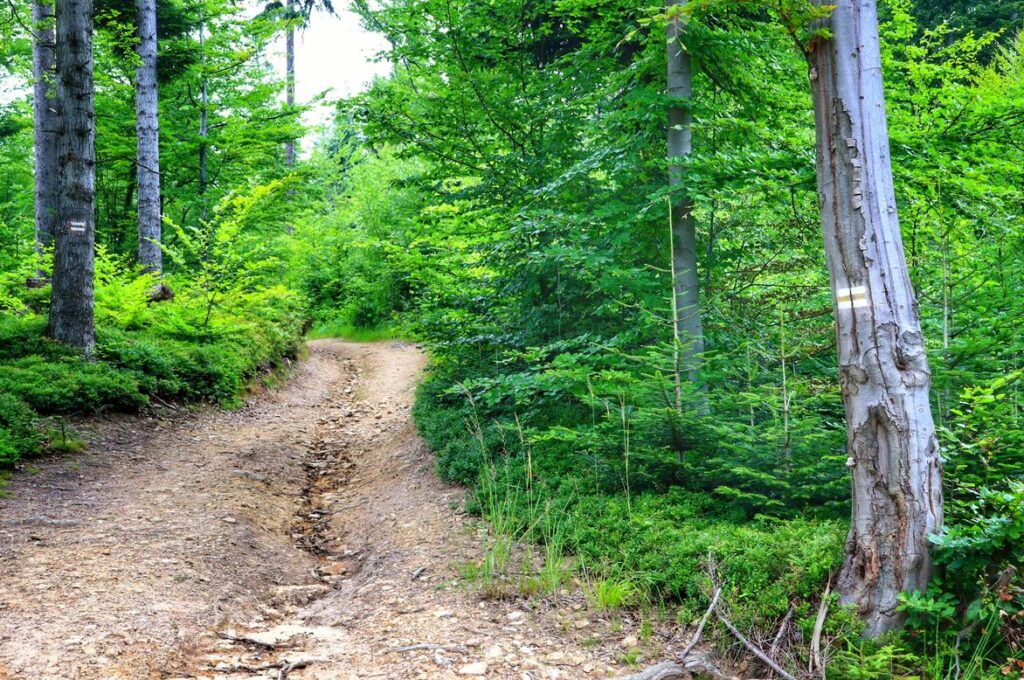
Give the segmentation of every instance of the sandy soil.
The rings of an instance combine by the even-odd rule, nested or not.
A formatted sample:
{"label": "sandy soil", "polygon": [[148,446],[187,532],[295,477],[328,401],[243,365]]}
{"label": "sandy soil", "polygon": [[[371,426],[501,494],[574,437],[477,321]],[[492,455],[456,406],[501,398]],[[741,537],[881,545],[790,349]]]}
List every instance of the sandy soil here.
{"label": "sandy soil", "polygon": [[459,576],[460,566],[481,559],[481,526],[461,512],[464,490],[443,484],[433,474],[433,459],[411,424],[412,393],[426,361],[416,348],[399,343],[357,344],[324,339],[310,344],[310,353],[281,388],[258,397],[240,411],[165,412],[147,417],[116,417],[82,426],[90,448],[86,454],[41,463],[32,473],[17,476],[0,502],[0,679],[313,678],[583,678],[621,675],[623,653],[654,655],[671,634],[659,630],[638,649],[632,617],[592,613],[578,590],[530,600],[485,600]]}

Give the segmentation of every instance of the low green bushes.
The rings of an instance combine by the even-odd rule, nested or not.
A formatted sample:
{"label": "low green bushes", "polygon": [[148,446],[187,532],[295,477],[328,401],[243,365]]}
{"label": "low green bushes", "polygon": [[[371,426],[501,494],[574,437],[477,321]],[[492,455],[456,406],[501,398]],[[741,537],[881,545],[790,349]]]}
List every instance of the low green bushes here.
{"label": "low green bushes", "polygon": [[[92,413],[104,407],[129,412],[146,406],[152,397],[190,402],[211,400],[226,406],[235,405],[248,380],[296,351],[304,325],[298,317],[256,322],[242,318],[236,331],[214,337],[187,339],[175,336],[156,326],[133,332],[111,327],[98,329],[95,359],[90,362],[42,337],[46,320],[31,315],[22,319],[2,319],[0,329],[0,466],[10,466],[23,456],[38,453],[45,438],[36,420],[46,416]],[[174,303],[163,303],[171,306],[154,315],[175,314]]]}
{"label": "low green bushes", "polygon": [[295,353],[307,324],[302,298],[288,288],[245,279],[219,289],[216,297],[196,286],[193,270],[169,275],[164,280],[177,294],[173,300],[150,304],[147,295],[155,280],[149,276],[138,276],[101,252],[97,262],[96,314],[97,342],[93,357],[87,361],[75,351],[45,338],[47,297],[36,290],[25,290],[14,276],[0,278],[8,312],[0,312],[0,467],[9,467],[22,458],[50,448],[48,417],[87,414],[103,409],[134,411],[146,406],[152,398],[189,402],[212,401],[227,406],[235,405],[249,380]]}
{"label": "low green bushes", "polygon": [[45,448],[61,448],[47,440],[65,438],[51,435],[46,417],[93,413],[101,409],[132,411],[144,407],[153,398],[190,402],[211,401],[227,406],[235,405],[249,380],[295,353],[308,324],[306,300],[285,283],[288,266],[280,260],[282,225],[266,222],[269,199],[283,192],[283,182],[275,182],[230,195],[212,211],[210,219],[188,229],[171,224],[164,237],[167,270],[161,281],[173,291],[173,299],[153,303],[149,295],[158,279],[139,274],[133,264],[98,248],[95,263],[96,348],[91,359],[45,338],[50,288],[25,289],[25,278],[50,265],[31,256],[18,267],[0,274],[0,466],[8,466]]}
{"label": "low green bushes", "polygon": [[[729,603],[745,620],[782,617],[793,602],[808,602],[819,597],[824,583],[841,563],[845,528],[840,521],[801,518],[748,517],[744,509],[727,498],[685,488],[660,472],[668,463],[638,445],[628,470],[623,461],[565,447],[555,429],[537,432],[497,421],[498,412],[466,394],[460,399],[449,395],[438,378],[422,385],[413,413],[420,431],[437,456],[438,471],[444,478],[473,486],[477,491],[471,507],[487,516],[489,507],[505,507],[502,525],[520,527],[515,533],[541,539],[554,535],[590,572],[628,582],[651,599],[697,604],[708,592],[708,566],[713,563],[727,589]],[[537,513],[530,499],[539,499],[559,511]],[[481,470],[488,470],[481,485]]]}
{"label": "low green bushes", "polygon": [[[678,603],[684,621],[702,614],[710,591],[709,568],[713,568],[735,621],[745,629],[766,632],[792,607],[795,623],[809,640],[826,582],[837,575],[842,564],[847,510],[835,489],[842,480],[818,474],[824,465],[834,465],[834,431],[823,430],[818,438],[826,461],[817,468],[806,467],[796,446],[769,479],[752,465],[743,471],[743,441],[725,426],[703,430],[700,419],[682,423],[688,431],[701,433],[685,444],[686,460],[680,460],[664,423],[666,413],[621,379],[622,401],[600,399],[602,375],[587,376],[587,394],[575,394],[571,379],[551,381],[541,372],[524,378],[506,371],[490,377],[456,381],[448,365],[436,361],[433,375],[422,385],[413,411],[419,430],[436,454],[440,475],[473,488],[469,509],[481,513],[495,532],[503,531],[516,540],[551,541],[574,555],[594,589],[618,587],[649,601]],[[936,576],[927,592],[905,596],[900,606],[908,621],[907,631],[879,641],[860,641],[858,618],[832,595],[824,632],[833,643],[830,678],[953,677],[959,664],[965,678],[986,678],[1020,673],[1019,645],[1024,643],[1024,551],[1024,486],[1017,463],[1019,430],[991,426],[990,413],[1004,407],[998,391],[1010,382],[1002,380],[990,391],[966,390],[961,397],[958,428],[945,431],[944,449],[952,474],[947,479],[947,520],[944,535],[934,538]],[[799,481],[788,487],[782,484],[788,476]]]}
{"label": "low green bushes", "polygon": [[0,468],[7,467],[18,461],[22,456],[38,453],[42,443],[42,436],[35,424],[35,412],[23,401],[14,395],[0,392]]}
{"label": "low green bushes", "polygon": [[678,489],[666,494],[647,494],[630,499],[620,496],[588,496],[581,499],[570,515],[569,546],[587,563],[628,574],[653,588],[656,595],[675,601],[697,601],[708,592],[708,564],[712,563],[726,587],[725,599],[748,619],[770,620],[784,615],[792,603],[820,598],[822,584],[841,562],[844,531],[837,522],[790,519],[741,522],[717,516],[714,507]]}

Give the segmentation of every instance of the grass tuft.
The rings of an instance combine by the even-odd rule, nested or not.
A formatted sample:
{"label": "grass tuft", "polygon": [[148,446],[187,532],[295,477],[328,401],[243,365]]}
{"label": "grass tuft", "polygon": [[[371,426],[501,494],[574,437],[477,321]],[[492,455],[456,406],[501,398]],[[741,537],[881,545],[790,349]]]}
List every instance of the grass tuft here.
{"label": "grass tuft", "polygon": [[402,339],[402,331],[398,326],[386,325],[371,327],[362,327],[343,322],[337,321],[318,325],[308,333],[308,339],[317,339],[338,338],[356,342],[370,342]]}

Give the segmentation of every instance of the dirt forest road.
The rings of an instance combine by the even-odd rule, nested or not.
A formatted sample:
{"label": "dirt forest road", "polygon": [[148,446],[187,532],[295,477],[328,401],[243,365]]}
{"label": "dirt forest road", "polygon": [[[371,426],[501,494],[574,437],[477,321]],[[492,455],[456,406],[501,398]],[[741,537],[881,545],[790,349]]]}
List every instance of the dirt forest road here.
{"label": "dirt forest road", "polygon": [[90,448],[82,455],[45,461],[15,478],[0,502],[0,680],[239,678],[570,678],[609,677],[625,670],[617,664],[630,625],[589,614],[581,597],[565,593],[540,603],[482,601],[458,575],[460,566],[481,557],[480,526],[460,512],[463,490],[442,484],[432,473],[433,458],[416,434],[410,416],[413,392],[426,360],[416,348],[399,343],[358,344],[316,340],[285,384],[232,413],[215,410],[109,418],[82,427]]}

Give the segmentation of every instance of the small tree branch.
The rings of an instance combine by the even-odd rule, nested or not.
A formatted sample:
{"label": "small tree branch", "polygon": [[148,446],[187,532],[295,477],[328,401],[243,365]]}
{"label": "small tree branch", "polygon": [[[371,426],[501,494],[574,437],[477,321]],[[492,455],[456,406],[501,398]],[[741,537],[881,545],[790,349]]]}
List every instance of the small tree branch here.
{"label": "small tree branch", "polygon": [[697,643],[701,636],[707,621],[710,615],[716,608],[721,592],[721,588],[716,588],[708,608],[701,619],[697,629],[695,633],[683,651],[677,655],[680,658],[685,659]]}
{"label": "small tree branch", "polygon": [[784,669],[764,652],[744,637],[728,618],[716,608],[715,613],[717,617],[728,630],[752,653],[782,677],[788,680],[796,680],[795,677]]}

